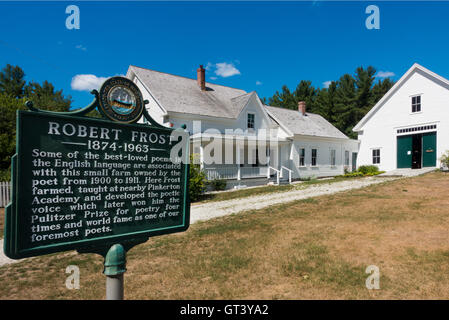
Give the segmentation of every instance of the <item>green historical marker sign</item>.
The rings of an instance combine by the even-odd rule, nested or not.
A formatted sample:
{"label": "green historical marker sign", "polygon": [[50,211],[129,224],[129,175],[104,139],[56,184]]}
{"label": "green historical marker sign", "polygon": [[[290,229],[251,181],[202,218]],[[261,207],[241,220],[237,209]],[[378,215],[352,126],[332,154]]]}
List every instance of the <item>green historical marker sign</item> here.
{"label": "green historical marker sign", "polygon": [[[17,154],[13,157],[12,170],[12,201],[6,209],[4,252],[14,259],[74,249],[84,252],[94,252],[99,248],[104,248],[103,255],[112,245],[129,242],[139,243],[151,236],[183,231],[189,227],[188,174],[188,134],[182,130],[175,130],[157,125],[144,110],[140,92],[123,78],[114,78],[103,85],[101,98],[96,91],[96,99],[92,105],[73,114],[59,114],[39,111],[29,106],[33,111],[17,111]],[[83,115],[97,107],[107,120],[84,117]],[[142,113],[151,124],[133,124]],[[172,148],[180,143],[184,152],[171,156]]]}

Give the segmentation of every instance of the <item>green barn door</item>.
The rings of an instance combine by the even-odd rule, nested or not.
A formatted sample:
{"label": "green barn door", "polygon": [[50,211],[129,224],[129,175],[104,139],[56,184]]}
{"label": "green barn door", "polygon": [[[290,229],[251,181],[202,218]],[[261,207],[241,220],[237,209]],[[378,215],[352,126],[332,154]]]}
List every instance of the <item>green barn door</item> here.
{"label": "green barn door", "polygon": [[406,136],[398,136],[397,139],[397,168],[411,168],[412,162],[412,137],[413,136],[410,135]]}
{"label": "green barn door", "polygon": [[431,133],[427,133],[423,134],[423,139],[422,143],[423,149],[423,167],[432,167],[436,166],[436,132],[429,132]]}

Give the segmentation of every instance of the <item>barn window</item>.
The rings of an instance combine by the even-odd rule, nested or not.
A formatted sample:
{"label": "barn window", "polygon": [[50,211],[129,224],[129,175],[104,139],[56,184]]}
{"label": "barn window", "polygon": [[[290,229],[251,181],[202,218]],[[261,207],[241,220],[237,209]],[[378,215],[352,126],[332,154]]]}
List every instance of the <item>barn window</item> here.
{"label": "barn window", "polygon": [[380,149],[373,149],[372,152],[372,156],[373,156],[372,158],[373,164],[380,164]]}
{"label": "barn window", "polygon": [[412,113],[419,112],[421,111],[421,96],[416,96],[412,97]]}

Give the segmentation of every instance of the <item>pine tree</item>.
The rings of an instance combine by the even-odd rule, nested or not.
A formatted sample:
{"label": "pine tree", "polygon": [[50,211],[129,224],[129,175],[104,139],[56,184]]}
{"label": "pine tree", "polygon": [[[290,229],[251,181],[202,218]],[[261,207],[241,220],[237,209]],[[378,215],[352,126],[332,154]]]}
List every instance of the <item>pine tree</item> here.
{"label": "pine tree", "polygon": [[318,91],[316,98],[316,109],[315,111],[330,122],[335,124],[336,119],[335,98],[337,87],[337,83],[334,81],[332,81],[327,88],[322,89]]}
{"label": "pine tree", "polygon": [[25,74],[21,68],[17,66],[14,67],[8,64],[0,73],[0,175],[1,179],[5,179],[9,176],[11,157],[15,153],[16,145],[16,111],[19,109],[26,109],[25,104],[26,100],[31,100],[36,108],[54,111],[69,111],[71,104],[71,96],[65,97],[61,90],[57,91],[52,84],[45,80],[42,85],[33,81],[27,85],[24,79]]}
{"label": "pine tree", "polygon": [[24,80],[25,74],[22,69],[18,66],[14,66],[7,64],[0,73],[0,92],[8,95],[14,98],[22,98],[24,94],[26,81]]}
{"label": "pine tree", "polygon": [[297,109],[297,104],[295,98],[286,85],[285,84],[282,88],[282,92],[280,94],[277,90],[276,92],[272,97],[268,99],[269,106],[282,107],[289,109]]}
{"label": "pine tree", "polygon": [[277,91],[268,101],[270,105],[296,110],[299,101],[306,101],[308,112],[320,114],[332,124],[349,137],[356,138],[357,134],[351,130],[365,115],[385,94],[394,84],[394,81],[388,78],[380,80],[375,84],[375,77],[376,69],[369,65],[366,69],[362,67],[357,68],[354,75],[348,74],[343,75],[338,81],[331,82],[328,88],[316,89],[311,85],[311,81],[301,80],[294,92],[290,92],[289,88],[283,85],[281,94]]}
{"label": "pine tree", "polygon": [[352,128],[355,124],[355,120],[357,100],[356,83],[355,79],[349,74],[344,74],[338,82],[337,89],[335,97],[335,120],[334,124],[337,128],[348,136],[353,137]]}
{"label": "pine tree", "polygon": [[64,97],[62,90],[56,91],[53,85],[47,81],[44,81],[42,85],[35,82],[31,82],[26,88],[25,93],[28,99],[32,101],[35,107],[40,109],[53,111],[64,112],[69,111],[71,104],[71,96]]}

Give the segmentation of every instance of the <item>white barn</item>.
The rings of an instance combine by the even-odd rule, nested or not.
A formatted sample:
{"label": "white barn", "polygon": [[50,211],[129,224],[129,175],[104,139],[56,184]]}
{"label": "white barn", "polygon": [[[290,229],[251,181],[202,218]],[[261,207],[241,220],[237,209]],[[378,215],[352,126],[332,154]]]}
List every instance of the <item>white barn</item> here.
{"label": "white barn", "polygon": [[388,171],[403,168],[410,168],[415,169],[427,167],[438,167],[440,164],[438,160],[445,151],[449,149],[449,81],[418,64],[414,64],[371,110],[364,117],[353,129],[357,133],[360,144],[357,161],[357,165],[377,165],[380,170]]}
{"label": "white barn", "polygon": [[[210,180],[217,178],[226,179],[228,188],[237,185],[257,185],[309,177],[333,176],[343,174],[345,168],[349,171],[356,167],[355,158],[358,148],[358,141],[350,139],[319,115],[306,112],[305,102],[300,102],[296,111],[264,105],[255,91],[251,92],[206,82],[204,68],[200,67],[197,71],[197,80],[138,67],[130,66],[126,76],[137,84],[148,103],[147,110],[153,119],[162,125],[177,128],[185,125],[190,134],[191,150],[200,156],[200,163]],[[209,158],[211,141],[222,140],[222,161],[212,163],[207,159],[216,158],[216,149]]]}

